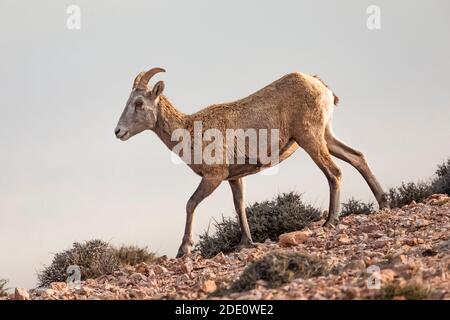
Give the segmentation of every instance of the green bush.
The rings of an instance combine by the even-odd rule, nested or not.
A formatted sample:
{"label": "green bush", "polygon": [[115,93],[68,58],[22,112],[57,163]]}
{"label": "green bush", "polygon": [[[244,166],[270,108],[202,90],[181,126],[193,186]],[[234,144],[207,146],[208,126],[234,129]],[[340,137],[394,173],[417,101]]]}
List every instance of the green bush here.
{"label": "green bush", "polygon": [[39,287],[47,286],[52,282],[65,282],[68,276],[67,269],[71,265],[76,265],[80,267],[81,275],[81,280],[96,278],[105,274],[109,274],[118,269],[122,265],[134,265],[143,262],[150,262],[154,260],[155,256],[153,253],[149,252],[147,248],[140,248],[136,246],[123,246],[116,248],[107,242],[95,239],[81,243],[75,242],[71,249],[55,254],[51,264],[38,274]]}
{"label": "green bush", "polygon": [[387,196],[389,202],[390,208],[398,208],[409,204],[413,201],[418,202],[422,201],[434,193],[433,189],[429,183],[421,182],[416,183],[412,182],[406,183],[403,182],[400,187],[394,188],[389,189]]}
{"label": "green bush", "polygon": [[[270,201],[257,202],[246,208],[250,228],[253,240],[256,242],[263,242],[268,239],[276,241],[281,234],[302,229],[312,222],[320,220],[322,214],[320,210],[304,203],[301,198],[300,194],[291,192],[281,194]],[[205,257],[211,257],[220,252],[227,253],[236,250],[241,238],[241,233],[239,224],[236,218],[226,218],[222,217],[222,221],[214,221],[215,233],[210,235],[208,231],[201,235],[196,248]]]}
{"label": "green bush", "polygon": [[8,288],[6,286],[9,281],[5,279],[0,279],[0,297],[2,297],[7,296],[7,292]]}
{"label": "green bush", "polygon": [[342,203],[342,208],[340,216],[346,216],[352,214],[370,214],[375,212],[374,208],[374,204],[373,202],[365,203],[361,201],[352,198],[347,201],[348,202]]}
{"label": "green bush", "polygon": [[276,288],[297,278],[309,278],[328,274],[330,270],[329,266],[321,260],[307,255],[295,252],[273,252],[268,254],[246,267],[240,277],[227,289],[223,288],[219,288],[216,295],[221,295],[232,292],[238,292],[250,290],[255,288],[258,280],[264,280],[269,288]]}
{"label": "green bush", "polygon": [[119,263],[116,253],[112,246],[108,243],[98,239],[94,239],[83,243],[73,242],[73,247],[60,253],[56,253],[50,266],[44,268],[44,270],[38,274],[39,285],[40,287],[47,286],[52,282],[65,282],[68,276],[67,269],[70,265],[76,265],[80,267],[81,275],[82,280],[93,278],[110,273],[118,269]]}
{"label": "green bush", "polygon": [[435,170],[436,177],[429,182],[409,182],[407,183],[403,182],[401,186],[396,188],[391,188],[388,192],[387,196],[389,203],[392,208],[401,207],[410,204],[413,200],[416,202],[420,202],[433,194],[450,194],[450,158]]}
{"label": "green bush", "polygon": [[436,171],[437,178],[432,181],[432,188],[434,193],[443,194],[449,194],[450,196],[450,157],[448,160],[441,165],[439,165],[437,170]]}
{"label": "green bush", "polygon": [[411,283],[402,285],[396,284],[390,284],[381,288],[379,292],[372,298],[375,300],[391,300],[396,297],[403,297],[407,300],[424,300],[430,298],[430,290],[425,286],[421,284]]}

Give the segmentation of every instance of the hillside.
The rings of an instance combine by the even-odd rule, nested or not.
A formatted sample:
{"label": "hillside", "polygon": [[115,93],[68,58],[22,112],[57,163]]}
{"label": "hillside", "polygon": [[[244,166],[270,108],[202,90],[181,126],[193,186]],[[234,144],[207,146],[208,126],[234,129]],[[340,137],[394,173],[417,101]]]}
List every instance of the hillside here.
{"label": "hillside", "polygon": [[[412,203],[399,209],[386,209],[371,215],[351,215],[344,217],[338,227],[331,229],[321,227],[322,221],[312,223],[308,229],[282,236],[278,243],[268,241],[255,247],[226,255],[221,253],[211,259],[204,259],[198,254],[180,259],[159,258],[155,263],[124,267],[109,275],[83,281],[81,289],[67,288],[66,283],[52,283],[49,288],[29,290],[18,289],[8,299],[199,299],[383,299],[450,299],[450,197],[443,195],[433,195],[421,203]],[[251,290],[233,292],[227,289],[231,283],[238,279],[247,266],[267,254],[279,252],[287,254],[299,253],[321,263],[329,272],[322,275],[296,278],[278,287],[271,288],[272,284],[264,280],[257,280]],[[368,278],[367,267],[377,265],[380,269],[381,289],[369,289],[366,282]],[[219,287],[217,294],[209,295]],[[377,271],[372,276],[377,277]]]}

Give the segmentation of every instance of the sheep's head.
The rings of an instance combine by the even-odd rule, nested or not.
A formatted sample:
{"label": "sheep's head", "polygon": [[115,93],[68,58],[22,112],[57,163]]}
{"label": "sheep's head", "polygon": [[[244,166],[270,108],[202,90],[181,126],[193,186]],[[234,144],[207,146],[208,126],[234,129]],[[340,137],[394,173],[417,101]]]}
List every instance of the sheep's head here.
{"label": "sheep's head", "polygon": [[117,125],[115,131],[116,137],[124,141],[137,134],[145,130],[150,130],[154,129],[157,119],[157,107],[160,95],[161,95],[164,89],[164,84],[161,80],[152,87],[148,85],[149,81],[156,73],[165,72],[165,70],[161,68],[154,68],[150,70],[142,72],[135,78],[132,91]]}

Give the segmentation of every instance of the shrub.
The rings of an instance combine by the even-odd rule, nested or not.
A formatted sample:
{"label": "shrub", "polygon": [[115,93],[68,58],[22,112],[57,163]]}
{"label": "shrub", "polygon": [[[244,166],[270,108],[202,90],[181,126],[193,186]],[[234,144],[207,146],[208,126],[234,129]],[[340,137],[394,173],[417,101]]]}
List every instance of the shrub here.
{"label": "shrub", "polygon": [[403,297],[407,300],[422,300],[426,299],[430,297],[430,292],[428,288],[421,284],[413,283],[408,283],[403,285],[395,284],[390,284],[386,286],[381,288],[379,293],[374,296],[373,299],[378,300],[391,300],[397,297]]}
{"label": "shrub", "polygon": [[[321,219],[321,211],[309,205],[304,204],[299,193],[290,192],[281,194],[274,199],[270,201],[257,202],[251,205],[246,209],[250,228],[253,240],[257,242],[263,242],[267,239],[275,241],[281,234],[302,229],[310,223]],[[214,223],[215,233],[210,236],[208,230],[201,236],[196,248],[205,257],[211,257],[220,252],[228,253],[235,250],[240,241],[241,234],[239,224],[236,218],[226,218],[222,217],[222,220]]]}
{"label": "shrub", "polygon": [[116,248],[107,242],[98,239],[94,239],[82,243],[74,242],[72,248],[55,254],[51,264],[38,274],[38,287],[48,286],[52,282],[65,282],[68,276],[67,269],[70,265],[76,265],[80,268],[81,276],[81,280],[96,278],[105,274],[109,274],[118,269],[122,265],[134,265],[143,262],[149,263],[155,259],[155,254],[148,251],[147,247],[141,248],[134,246],[123,246]]}
{"label": "shrub", "polygon": [[116,257],[121,265],[135,265],[142,262],[149,263],[154,261],[156,257],[154,253],[150,252],[147,247],[141,248],[133,245],[129,246],[124,245],[115,250]]}
{"label": "shrub", "polygon": [[340,216],[346,216],[352,214],[370,214],[375,212],[374,208],[374,204],[373,202],[365,203],[361,201],[352,198],[347,201],[348,202],[342,203],[342,208]]}
{"label": "shrub", "polygon": [[47,286],[52,282],[65,282],[68,276],[66,270],[71,265],[76,265],[80,267],[81,275],[81,279],[83,280],[96,277],[113,272],[119,267],[119,261],[114,250],[109,243],[96,239],[81,243],[75,242],[71,249],[55,254],[52,262],[50,266],[44,268],[44,270],[38,274],[39,286]]}
{"label": "shrub", "polygon": [[7,296],[7,292],[8,288],[6,286],[9,281],[5,279],[0,279],[0,297],[2,297]]}
{"label": "shrub", "polygon": [[437,170],[436,171],[437,178],[433,180],[431,185],[434,193],[445,194],[449,194],[450,196],[450,157],[448,160],[441,165],[439,165]]}
{"label": "shrub", "polygon": [[423,182],[413,183],[415,182],[404,183],[404,181],[400,187],[394,188],[389,189],[387,196],[389,202],[390,208],[396,208],[404,206],[409,204],[413,201],[418,202],[422,201],[434,193],[432,188],[430,184]]}
{"label": "shrub", "polygon": [[266,255],[259,260],[252,263],[245,269],[240,277],[231,285],[229,289],[219,288],[216,294],[220,295],[232,292],[238,292],[250,290],[255,288],[258,280],[264,280],[269,288],[275,288],[291,281],[296,278],[309,278],[327,274],[330,270],[327,264],[320,260],[307,255],[295,252],[273,252]]}

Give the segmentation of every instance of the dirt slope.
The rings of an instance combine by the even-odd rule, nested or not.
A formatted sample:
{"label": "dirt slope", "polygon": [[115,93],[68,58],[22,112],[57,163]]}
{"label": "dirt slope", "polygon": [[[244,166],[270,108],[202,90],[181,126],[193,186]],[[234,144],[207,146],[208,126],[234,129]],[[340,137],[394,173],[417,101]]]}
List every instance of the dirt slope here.
{"label": "dirt slope", "polygon": [[[53,283],[48,289],[35,289],[30,291],[16,290],[15,298],[33,299],[206,299],[219,286],[226,286],[237,279],[246,266],[264,255],[275,250],[304,253],[321,259],[334,268],[334,272],[324,276],[305,279],[296,279],[280,287],[273,289],[267,288],[267,283],[259,280],[255,289],[249,291],[229,293],[221,297],[227,299],[366,299],[375,297],[386,291],[368,288],[367,281],[369,275],[366,271],[369,266],[378,266],[382,271],[373,273],[372,277],[380,279],[382,288],[388,287],[393,288],[397,287],[418,288],[425,290],[427,298],[438,299],[450,299],[450,198],[443,195],[434,195],[422,203],[413,203],[400,209],[384,210],[370,216],[356,215],[345,217],[337,228],[331,229],[321,228],[321,222],[315,223],[308,229],[286,237],[279,243],[267,242],[256,247],[227,255],[220,254],[211,259],[204,259],[198,255],[177,259],[160,258],[157,263],[148,265],[143,263],[133,267],[128,266],[110,275],[103,276],[97,279],[84,281],[80,289],[70,288],[64,283]],[[404,290],[392,293],[389,298],[399,299],[410,298],[411,294]],[[298,244],[285,247],[293,242]]]}

